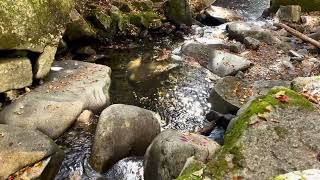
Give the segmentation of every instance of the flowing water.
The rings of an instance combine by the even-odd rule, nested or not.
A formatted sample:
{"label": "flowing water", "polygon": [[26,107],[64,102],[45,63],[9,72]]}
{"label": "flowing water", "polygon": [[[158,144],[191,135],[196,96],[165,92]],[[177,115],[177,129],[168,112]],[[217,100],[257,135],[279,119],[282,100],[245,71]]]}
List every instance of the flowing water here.
{"label": "flowing water", "polygon": [[[178,67],[150,81],[138,84],[132,83],[128,81],[128,73],[127,66],[129,62],[138,58],[148,57],[148,61],[155,61],[158,59],[153,57],[165,50],[171,50],[179,45],[179,40],[167,38],[160,38],[157,40],[152,40],[140,41],[133,43],[121,45],[116,48],[108,46],[102,46],[98,48],[100,53],[107,57],[97,62],[108,66],[112,68],[112,81],[110,93],[112,103],[130,104],[145,108],[159,113],[163,120],[162,129],[175,129],[183,131],[192,131],[203,126],[205,122],[205,115],[210,109],[210,105],[207,101],[211,89],[213,85],[212,74],[205,68],[189,63],[180,62]],[[98,118],[97,116],[94,122],[91,126],[86,126],[76,125],[56,141],[64,148],[66,155],[61,168],[56,178],[57,180],[64,179],[105,179],[128,180],[136,180],[143,179],[143,157],[129,157],[120,161],[116,164],[106,173],[100,174],[91,169],[88,163],[95,127]],[[218,0],[216,4],[226,7],[237,9],[248,18],[258,17],[268,5],[267,0],[244,0],[224,1]]]}

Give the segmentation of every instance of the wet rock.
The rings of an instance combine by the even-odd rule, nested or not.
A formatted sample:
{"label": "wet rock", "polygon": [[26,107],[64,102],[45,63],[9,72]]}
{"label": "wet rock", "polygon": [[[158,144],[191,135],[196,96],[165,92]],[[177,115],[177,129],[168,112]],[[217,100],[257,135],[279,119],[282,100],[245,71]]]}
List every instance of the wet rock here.
{"label": "wet rock", "polygon": [[215,141],[221,145],[223,145],[224,140],[224,136],[225,130],[223,127],[217,126],[219,127],[214,128],[211,132],[208,137],[209,138]]}
{"label": "wet rock", "polygon": [[239,42],[237,41],[235,42],[230,45],[229,44],[229,49],[231,52],[238,53],[242,52],[244,49],[243,45]]}
{"label": "wet rock", "polygon": [[258,40],[254,38],[250,37],[246,37],[244,40],[244,44],[245,44],[247,48],[255,50],[259,49],[261,42]]}
{"label": "wet rock", "polygon": [[68,24],[67,27],[64,37],[66,37],[67,40],[72,41],[78,40],[80,39],[93,38],[96,36],[96,32],[95,30],[90,23],[86,21],[82,15],[75,9],[73,9],[70,14],[71,23]]}
{"label": "wet rock", "polygon": [[177,25],[185,24],[186,25],[191,25],[193,20],[191,11],[190,6],[188,1],[184,0],[168,0],[164,6],[165,15],[168,19],[170,21]]}
{"label": "wet rock", "polygon": [[216,82],[212,91],[209,98],[209,102],[210,102],[212,106],[212,110],[216,111],[223,114],[232,113],[236,112],[243,105],[246,100],[246,99],[252,95],[250,91],[248,83],[238,78],[230,76],[228,76],[221,79]]}
{"label": "wet rock", "polygon": [[273,178],[271,179],[274,180],[299,180],[297,179],[311,180],[320,179],[320,170],[318,169],[307,169],[309,170],[297,171],[291,172],[286,174],[280,175]]}
{"label": "wet rock", "polygon": [[38,1],[18,0],[13,4],[11,0],[2,0],[0,3],[1,10],[0,23],[0,49],[18,49],[34,51],[41,53],[47,45],[57,45],[59,42],[66,27],[73,4],[71,0],[53,1],[46,0],[42,1]]}
{"label": "wet rock", "polygon": [[288,6],[280,6],[276,14],[276,16],[280,21],[293,22],[298,22],[300,21],[301,11],[301,7],[298,5],[290,5]]}
{"label": "wet rock", "polygon": [[247,69],[251,66],[251,62],[244,58],[236,55],[225,52],[218,50],[214,50],[213,54],[213,58],[209,61],[208,68],[211,71],[215,74],[221,77],[232,75],[235,75],[238,71],[242,71]]}
{"label": "wet rock", "polygon": [[45,80],[43,84],[36,88],[32,91],[11,104],[5,108],[0,112],[0,123],[7,124],[35,129],[37,129],[49,136],[55,138],[62,134],[65,130],[69,128],[83,110],[86,109],[94,111],[98,111],[105,107],[109,102],[109,96],[108,91],[110,84],[110,75],[111,71],[109,67],[101,65],[86,63],[78,61],[67,60],[67,61],[54,62],[54,71],[51,71]]}
{"label": "wet rock", "polygon": [[35,66],[35,78],[40,79],[42,79],[46,77],[46,76],[50,71],[51,66],[54,60],[57,49],[57,47],[47,46],[44,49],[43,53],[40,55],[36,61]]}
{"label": "wet rock", "polygon": [[236,21],[241,19],[241,17],[236,14],[233,10],[224,8],[223,7],[213,6],[212,5],[210,6],[204,10],[204,17],[205,15],[207,19],[208,17],[210,22],[211,20],[214,24],[218,25],[223,24],[229,22]]}
{"label": "wet rock", "polygon": [[135,155],[140,156],[144,154],[149,145],[160,132],[160,116],[155,113],[154,112],[130,105],[116,104],[104,110],[100,116],[95,135],[90,162],[91,166],[96,170],[103,173],[105,171],[118,161],[130,155]]}
{"label": "wet rock", "polygon": [[77,122],[83,124],[87,124],[87,125],[92,123],[91,121],[94,115],[92,111],[88,110],[84,110],[79,116],[77,119]]}
{"label": "wet rock", "polygon": [[9,58],[1,59],[0,57],[0,92],[3,92],[14,89],[18,89],[23,88],[32,84],[32,76],[33,78],[32,70],[32,66],[30,60],[27,58]]}
{"label": "wet rock", "polygon": [[161,134],[157,136],[149,147],[145,155],[144,168],[144,178],[147,180],[174,179],[178,177],[186,162],[188,158],[194,156],[195,159],[204,163],[213,158],[215,153],[220,146],[215,142],[204,136],[199,135],[191,133],[182,133],[177,131],[171,130],[164,130]]}
{"label": "wet rock", "polygon": [[[0,127],[0,178],[5,178],[28,165],[36,163],[49,156],[51,156],[51,160],[56,162],[55,173],[58,171],[64,155],[61,152],[56,144],[48,137],[42,133],[36,130],[32,130],[18,127],[5,125],[1,124]],[[54,170],[51,166],[51,173],[54,173]],[[44,172],[41,173],[49,173],[48,171]],[[46,178],[50,178],[47,175]],[[55,176],[51,176],[52,179]]]}
{"label": "wet rock", "polygon": [[290,55],[290,60],[295,61],[299,61],[299,62],[303,60],[304,60],[304,55],[298,53],[298,52],[291,50],[288,52],[289,57]]}
{"label": "wet rock", "polygon": [[251,37],[256,39],[262,42],[264,42],[268,44],[275,44],[280,43],[280,40],[272,34],[269,30],[261,28],[261,27],[256,25],[252,23],[246,22],[234,22],[227,25],[227,32],[229,33],[229,37],[230,37],[237,40],[241,42],[244,42],[244,39],[247,37]]}
{"label": "wet rock", "polygon": [[[229,179],[235,176],[240,176],[244,179],[268,179],[284,172],[288,172],[300,169],[319,168],[320,166],[317,155],[320,149],[319,143],[319,117],[320,113],[318,109],[304,97],[293,91],[285,88],[274,88],[265,96],[259,97],[252,101],[248,107],[234,120],[226,134],[224,140],[224,145],[215,158],[210,164],[210,166],[207,170],[213,178],[222,179]],[[279,100],[280,94],[288,97],[288,101],[284,102]],[[221,164],[224,163],[230,164],[221,170]]]}

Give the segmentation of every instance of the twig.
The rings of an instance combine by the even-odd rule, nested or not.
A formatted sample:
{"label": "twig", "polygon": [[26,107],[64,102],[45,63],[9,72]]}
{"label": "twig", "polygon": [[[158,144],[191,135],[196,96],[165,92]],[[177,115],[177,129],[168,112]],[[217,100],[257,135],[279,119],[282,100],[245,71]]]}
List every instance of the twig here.
{"label": "twig", "polygon": [[320,48],[320,42],[317,41],[307,36],[292,28],[284,24],[280,23],[276,23],[275,26],[277,26],[281,28],[283,28],[290,33],[295,36],[307,42],[308,42],[313,45],[317,47],[318,48]]}

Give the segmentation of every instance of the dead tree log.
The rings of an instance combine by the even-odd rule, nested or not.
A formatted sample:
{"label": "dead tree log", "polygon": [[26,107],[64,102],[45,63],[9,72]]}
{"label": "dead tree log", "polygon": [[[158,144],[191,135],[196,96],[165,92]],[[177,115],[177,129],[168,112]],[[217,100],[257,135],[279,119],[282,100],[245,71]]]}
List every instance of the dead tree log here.
{"label": "dead tree log", "polygon": [[283,28],[291,34],[303,40],[304,41],[308,42],[313,45],[320,49],[320,42],[313,39],[307,36],[292,28],[282,23],[276,23],[275,26],[282,28]]}

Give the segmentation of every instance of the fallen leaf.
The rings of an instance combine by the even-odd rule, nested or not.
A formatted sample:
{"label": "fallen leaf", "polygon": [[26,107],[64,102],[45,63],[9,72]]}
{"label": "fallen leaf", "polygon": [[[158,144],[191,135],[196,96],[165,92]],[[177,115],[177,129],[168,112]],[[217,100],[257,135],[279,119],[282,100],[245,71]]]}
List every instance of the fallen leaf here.
{"label": "fallen leaf", "polygon": [[265,109],[269,112],[272,112],[273,110],[273,106],[272,105],[268,105]]}
{"label": "fallen leaf", "polygon": [[267,116],[268,114],[267,113],[263,113],[262,115],[262,113],[258,113],[257,116],[261,119],[267,121]]}
{"label": "fallen leaf", "polygon": [[202,176],[204,172],[204,169],[202,168],[198,171],[196,171],[191,174],[198,177],[202,177]]}
{"label": "fallen leaf", "polygon": [[275,98],[279,100],[280,102],[284,103],[288,102],[289,98],[286,94],[285,96],[285,91],[279,91],[279,92],[275,94]]}

